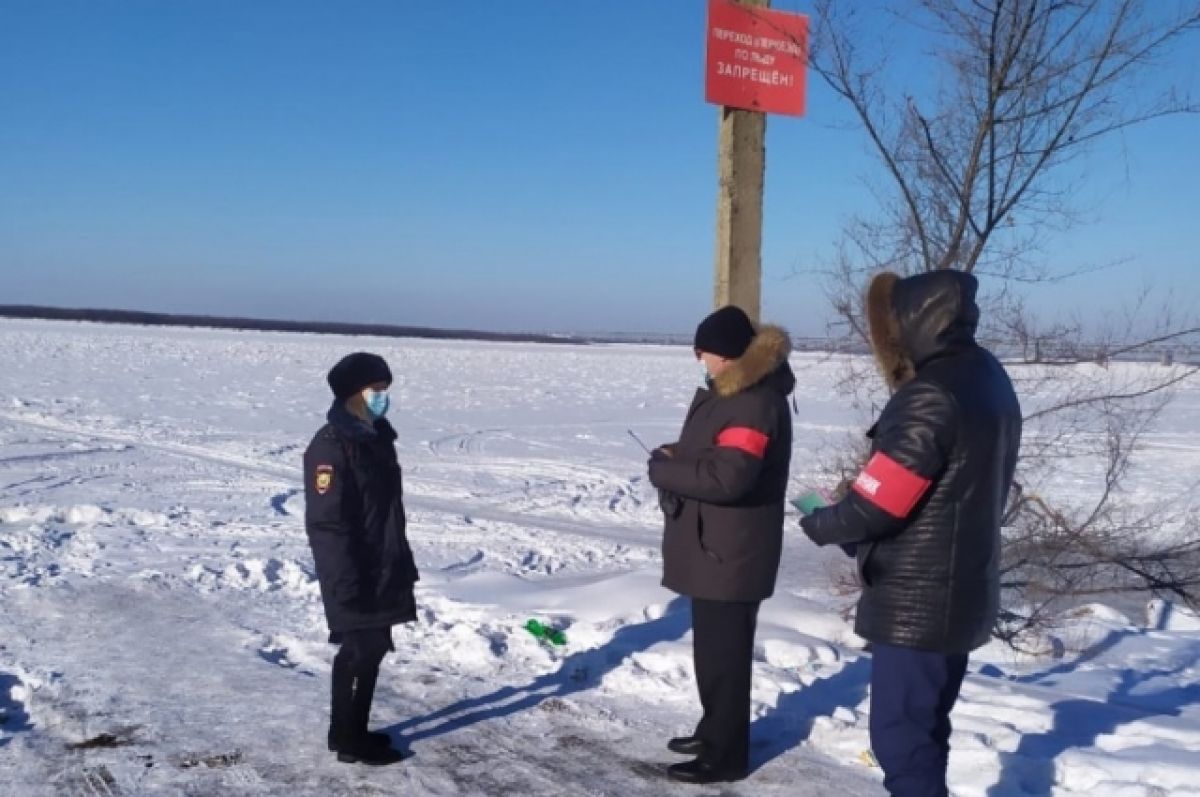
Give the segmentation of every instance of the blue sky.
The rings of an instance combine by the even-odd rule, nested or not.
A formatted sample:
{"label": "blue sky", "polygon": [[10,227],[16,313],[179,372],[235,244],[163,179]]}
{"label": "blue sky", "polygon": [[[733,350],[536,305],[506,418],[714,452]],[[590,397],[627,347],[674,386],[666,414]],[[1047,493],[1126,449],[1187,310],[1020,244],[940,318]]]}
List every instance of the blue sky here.
{"label": "blue sky", "polygon": [[[454,3],[278,0],[0,0],[0,302],[522,330],[593,331],[677,331],[690,329],[711,305],[717,111],[702,100],[704,4],[701,0],[575,2],[463,0]],[[1050,293],[1046,306],[1092,314],[1125,298],[1147,279],[1179,299],[1200,292],[1200,257],[1192,220],[1200,206],[1200,118],[1177,118],[1153,123],[1105,144],[1088,159],[1089,178],[1079,200],[1091,223],[1051,241],[1046,256],[1067,268],[1123,258],[1127,264]],[[865,184],[876,163],[830,93],[811,81],[806,119],[770,118],[764,248],[764,314],[802,334],[820,334],[827,317],[822,285],[804,269],[821,267],[846,217],[873,205]],[[1179,71],[1200,57],[1195,41],[1163,69]],[[805,10],[797,0],[775,0],[775,8]]]}

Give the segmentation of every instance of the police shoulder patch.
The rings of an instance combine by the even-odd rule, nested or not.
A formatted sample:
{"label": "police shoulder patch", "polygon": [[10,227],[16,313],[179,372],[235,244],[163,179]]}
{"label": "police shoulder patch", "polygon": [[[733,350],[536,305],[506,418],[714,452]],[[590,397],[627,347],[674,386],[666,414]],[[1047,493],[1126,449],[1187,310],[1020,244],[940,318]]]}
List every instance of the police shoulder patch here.
{"label": "police shoulder patch", "polygon": [[331,488],[333,483],[334,473],[334,469],[332,465],[326,464],[319,464],[315,471],[315,481],[314,486],[318,495],[325,495]]}

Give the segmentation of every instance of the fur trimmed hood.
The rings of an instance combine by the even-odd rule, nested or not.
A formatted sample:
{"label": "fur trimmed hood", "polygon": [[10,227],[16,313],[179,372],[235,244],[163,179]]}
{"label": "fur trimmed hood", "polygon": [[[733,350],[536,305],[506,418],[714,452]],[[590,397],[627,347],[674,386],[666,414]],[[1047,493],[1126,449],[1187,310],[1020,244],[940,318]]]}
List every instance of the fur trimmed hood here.
{"label": "fur trimmed hood", "polygon": [[913,378],[920,367],[931,359],[976,345],[974,338],[980,312],[975,300],[978,284],[974,276],[956,270],[940,270],[902,278],[891,272],[880,273],[870,281],[865,301],[865,309],[872,349],[878,366],[890,389],[894,391]]}
{"label": "fur trimmed hood", "polygon": [[[763,381],[785,365],[791,352],[791,343],[788,333],[781,327],[774,325],[762,325],[742,356],[733,361],[729,368],[713,379],[713,389],[720,397],[728,397],[741,392]],[[790,382],[785,393],[790,393],[795,383],[788,370]]]}

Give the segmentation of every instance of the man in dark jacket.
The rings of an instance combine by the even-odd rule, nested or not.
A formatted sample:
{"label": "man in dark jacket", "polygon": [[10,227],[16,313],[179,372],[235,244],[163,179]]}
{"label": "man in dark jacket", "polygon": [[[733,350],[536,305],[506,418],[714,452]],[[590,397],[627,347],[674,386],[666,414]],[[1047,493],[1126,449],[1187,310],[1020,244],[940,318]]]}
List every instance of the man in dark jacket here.
{"label": "man in dark jacket", "polygon": [[870,715],[871,742],[891,795],[931,797],[948,794],[945,782],[951,726],[949,717],[964,677],[969,652],[987,642],[999,610],[1000,526],[1017,459],[1021,430],[1021,412],[1010,380],[1001,364],[974,340],[978,317],[975,277],[958,271],[938,271],[905,278],[883,273],[873,280],[866,300],[873,349],[893,394],[871,432],[872,455],[845,498],[833,506],[816,510],[801,521],[804,531],[817,544],[857,544],[857,562],[863,589],[858,605],[855,632],[870,641],[873,658]]}
{"label": "man in dark jacket", "polygon": [[787,399],[796,382],[787,361],[791,343],[782,328],[767,326],[758,331],[741,309],[730,305],[713,312],[697,327],[694,352],[705,368],[707,385],[696,392],[677,443],[655,449],[649,463],[649,480],[659,489],[665,515],[663,586],[692,599],[694,662],[703,715],[692,736],[671,739],[668,748],[696,759],[669,767],[668,775],[675,780],[698,783],[739,780],[747,775],[753,644],[759,603],[773,594],[781,553],[784,504],[792,444],[792,428]]}
{"label": "man in dark jacket", "polygon": [[340,761],[383,765],[403,759],[404,753],[392,749],[388,735],[368,732],[367,725],[380,664],[387,652],[393,649],[390,626],[415,620],[414,584],[418,576],[407,538],[400,469],[394,445],[397,434],[384,416],[388,407],[387,389],[393,378],[385,361],[377,355],[359,352],[341,359],[327,375],[335,399],[322,426],[305,452],[306,530],[315,561],[331,641],[341,645],[332,668],[332,704],[328,743]]}

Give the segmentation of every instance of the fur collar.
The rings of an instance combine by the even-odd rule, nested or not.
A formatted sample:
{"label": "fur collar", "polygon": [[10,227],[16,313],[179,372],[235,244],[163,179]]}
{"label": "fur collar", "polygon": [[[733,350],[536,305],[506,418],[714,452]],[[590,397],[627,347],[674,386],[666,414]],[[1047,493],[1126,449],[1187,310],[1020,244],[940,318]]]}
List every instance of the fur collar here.
{"label": "fur collar", "polygon": [[741,392],[759,383],[786,362],[791,351],[790,339],[786,331],[781,327],[773,325],[766,325],[761,327],[744,354],[733,362],[730,367],[713,380],[713,389],[720,397],[728,397]]}
{"label": "fur collar", "polygon": [[915,376],[915,367],[910,357],[905,353],[897,317],[892,308],[892,293],[899,276],[891,272],[884,272],[874,276],[869,285],[865,301],[865,305],[870,341],[877,365],[889,388],[893,392]]}

